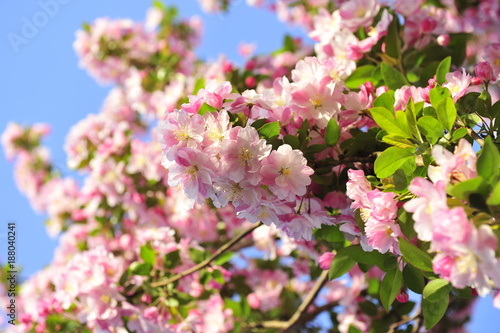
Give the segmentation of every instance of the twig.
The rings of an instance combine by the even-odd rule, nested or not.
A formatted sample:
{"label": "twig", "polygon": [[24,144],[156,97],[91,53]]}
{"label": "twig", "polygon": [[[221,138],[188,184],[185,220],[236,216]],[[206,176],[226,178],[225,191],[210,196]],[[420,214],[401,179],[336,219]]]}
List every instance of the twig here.
{"label": "twig", "polygon": [[484,144],[484,140],[471,128],[467,127],[468,134],[469,134],[482,148]]}
{"label": "twig", "polygon": [[390,325],[390,329],[389,329],[388,333],[394,333],[396,329],[400,326],[408,323],[415,320],[416,321],[418,322],[421,315],[421,308],[419,307],[417,311],[414,315],[410,316],[406,316],[400,321],[394,323]]}
{"label": "twig", "polygon": [[[317,296],[319,292],[328,279],[328,270],[324,270],[315,284],[306,297],[289,320],[285,321],[266,321],[254,324],[247,326],[250,328],[269,328],[280,329],[280,331],[284,333],[289,331],[292,327],[302,322],[306,318],[311,318],[311,316],[305,316],[307,309],[312,303]],[[313,312],[315,316],[334,305],[328,304],[318,308]]]}
{"label": "twig", "polygon": [[171,277],[166,280],[152,283],[151,286],[155,288],[167,285],[176,281],[180,279],[204,268],[209,265],[222,254],[228,250],[253,231],[264,223],[258,222],[248,229],[233,238],[228,242],[223,245],[212,255],[198,264],[175,275]]}

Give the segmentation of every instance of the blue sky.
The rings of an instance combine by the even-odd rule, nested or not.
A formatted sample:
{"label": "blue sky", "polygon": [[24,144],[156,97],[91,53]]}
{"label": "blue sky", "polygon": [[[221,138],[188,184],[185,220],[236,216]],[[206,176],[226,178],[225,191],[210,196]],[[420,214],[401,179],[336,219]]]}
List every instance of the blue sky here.
{"label": "blue sky", "polygon": [[[0,131],[4,130],[8,122],[13,121],[23,124],[46,122],[52,125],[52,132],[45,142],[51,150],[54,164],[65,175],[71,174],[66,165],[66,157],[63,150],[64,140],[70,128],[89,113],[97,113],[110,88],[101,86],[84,71],[78,67],[78,60],[72,47],[75,33],[81,26],[82,22],[90,22],[98,17],[107,16],[114,18],[131,18],[135,20],[143,20],[151,1],[143,0],[106,1],[100,0],[27,0],[21,1],[5,0],[0,2]],[[203,19],[205,28],[203,41],[197,52],[200,57],[206,59],[216,59],[219,54],[225,53],[233,60],[242,62],[236,51],[241,41],[258,43],[257,53],[267,53],[280,47],[283,35],[291,29],[278,21],[272,13],[247,7],[243,0],[236,0],[229,14],[204,15],[195,0],[164,1],[179,6],[181,16],[199,15]],[[13,165],[6,160],[4,154],[0,153],[0,253],[0,258],[4,258],[6,253],[4,248],[7,223],[14,220],[17,224],[17,241],[18,263],[24,267],[24,277],[50,264],[57,239],[49,238],[43,225],[45,217],[33,212],[26,198],[19,193],[13,179]],[[495,318],[500,312],[492,308],[491,297],[479,302],[471,332],[491,332],[492,324],[500,322]],[[59,5],[51,8],[51,16],[42,14],[44,5],[52,2]],[[24,36],[29,37],[17,44],[13,41],[14,35]],[[294,34],[298,34],[298,29],[293,29]],[[30,23],[38,23],[30,28]]]}

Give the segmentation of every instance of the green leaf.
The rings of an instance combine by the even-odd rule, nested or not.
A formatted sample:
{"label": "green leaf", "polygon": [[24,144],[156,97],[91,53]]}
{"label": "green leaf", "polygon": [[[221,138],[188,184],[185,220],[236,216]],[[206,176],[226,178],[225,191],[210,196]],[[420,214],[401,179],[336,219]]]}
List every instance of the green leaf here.
{"label": "green leaf", "polygon": [[496,206],[500,205],[500,182],[497,182],[492,191],[490,195],[487,200],[487,204],[491,206]]}
{"label": "green leaf", "polygon": [[198,114],[203,115],[207,112],[211,112],[218,111],[217,109],[213,107],[206,103],[203,103],[203,104],[198,111]]}
{"label": "green leaf", "polygon": [[406,261],[414,266],[419,269],[428,272],[433,272],[432,265],[432,260],[430,256],[425,252],[415,246],[403,238],[399,237],[399,244],[400,250],[403,256]]}
{"label": "green leaf", "polygon": [[379,96],[374,100],[373,105],[375,107],[382,107],[387,109],[390,111],[394,112],[394,107],[395,99],[392,93],[386,92]]}
{"label": "green leaf", "polygon": [[205,252],[195,248],[189,248],[189,255],[193,262],[197,264],[201,262],[206,258],[206,254]]}
{"label": "green leaf", "polygon": [[283,48],[285,52],[288,51],[293,53],[296,49],[296,46],[293,37],[287,34],[284,39],[284,48]]}
{"label": "green leaf", "polygon": [[361,85],[368,81],[372,82],[375,86],[378,82],[372,75],[376,68],[375,66],[371,65],[365,65],[359,67],[344,81],[348,89],[357,89]]}
{"label": "green leaf", "polygon": [[229,262],[233,255],[233,252],[229,252],[227,251],[223,253],[216,259],[215,259],[214,263],[219,266],[221,266],[226,263]]}
{"label": "green leaf", "polygon": [[410,98],[405,111],[406,118],[406,122],[408,126],[409,130],[413,135],[419,142],[423,142],[420,132],[417,125],[416,112],[416,107],[412,99]]}
{"label": "green leaf", "polygon": [[381,267],[384,265],[384,261],[388,256],[387,254],[383,254],[375,250],[368,252],[364,251],[360,244],[352,245],[348,247],[345,247],[342,251],[348,255],[351,259],[359,263],[374,265]]}
{"label": "green leaf", "polygon": [[292,149],[299,149],[300,147],[300,142],[298,137],[291,135],[288,134],[284,136],[283,140],[284,142],[292,147]]}
{"label": "green leaf", "polygon": [[394,146],[401,148],[414,148],[417,146],[407,139],[404,138],[396,135],[387,135],[382,137],[382,141]]}
{"label": "green leaf", "polygon": [[380,288],[380,299],[383,306],[388,313],[391,305],[400,291],[403,281],[402,276],[402,272],[396,266],[396,268],[386,273],[382,281]]}
{"label": "green leaf", "polygon": [[444,315],[448,307],[449,301],[449,295],[446,295],[434,303],[425,299],[422,300],[422,307],[424,320],[424,324],[426,329],[430,329],[436,325],[441,319]]}
{"label": "green leaf", "polygon": [[437,108],[437,106],[443,99],[447,98],[451,98],[451,93],[449,89],[444,87],[437,86],[430,90],[429,96],[431,103],[433,107]]}
{"label": "green leaf", "polygon": [[165,268],[170,269],[172,269],[178,266],[180,262],[180,257],[179,250],[175,250],[175,251],[170,252],[164,256],[164,264]]}
{"label": "green leaf", "polygon": [[454,131],[453,130],[452,137],[452,141],[455,142],[459,141],[461,138],[465,137],[468,133],[467,129],[463,127],[461,127]]}
{"label": "green leaf", "polygon": [[375,173],[377,177],[381,179],[389,177],[393,175],[397,170],[401,168],[407,175],[412,173],[416,167],[415,156],[412,149],[406,149],[395,147],[390,147],[381,153],[377,158],[374,165]]}
{"label": "green leaf", "polygon": [[391,111],[383,107],[374,107],[370,109],[373,118],[379,127],[386,131],[390,134],[399,136],[405,138],[411,137],[411,133],[409,136],[405,128],[401,128],[401,126],[396,119],[394,112]]}
{"label": "green leaf", "polygon": [[324,240],[325,241],[334,243],[335,242],[342,242],[346,239],[345,238],[342,232],[340,231],[338,226],[334,225],[329,226],[325,225],[324,225],[319,229],[317,229],[314,233],[315,238]]}
{"label": "green leaf", "polygon": [[439,138],[443,136],[443,128],[440,122],[435,118],[431,116],[423,116],[417,121],[417,125],[421,133],[426,137],[430,144],[435,144]]}
{"label": "green leaf", "polygon": [[144,262],[149,264],[152,266],[154,266],[156,262],[156,254],[154,250],[148,245],[142,245],[140,249],[140,256],[144,261]]}
{"label": "green leaf", "polygon": [[448,74],[450,70],[451,62],[451,56],[448,56],[440,62],[436,72],[436,81],[440,84],[442,84],[446,82],[446,74]]}
{"label": "green leaf", "polygon": [[395,90],[401,88],[402,86],[409,85],[409,83],[406,78],[403,74],[393,67],[384,62],[381,65],[381,73],[386,86],[390,89]]}
{"label": "green leaf", "polygon": [[483,195],[487,195],[488,190],[488,186],[484,179],[477,177],[478,178],[469,179],[458,183],[449,190],[450,194],[455,197],[461,200],[468,201],[471,194],[479,193]]}
{"label": "green leaf", "polygon": [[457,115],[456,107],[454,102],[452,98],[448,97],[438,103],[436,108],[437,116],[442,125],[447,131],[451,130],[455,122]]}
{"label": "green leaf", "polygon": [[496,181],[496,176],[498,175],[500,163],[500,155],[497,148],[489,135],[485,140],[481,153],[477,160],[477,169],[478,175],[482,176],[484,179]]}
{"label": "green leaf", "polygon": [[478,114],[483,117],[490,117],[490,113],[491,103],[492,102],[491,97],[488,91],[489,90],[483,89],[481,93],[475,103],[474,108],[477,114]]}
{"label": "green leaf", "polygon": [[407,114],[403,111],[396,111],[395,115],[396,117],[396,121],[399,127],[406,133],[405,137],[408,138],[412,138],[413,136],[413,134],[408,125],[408,121],[406,115]]}
{"label": "green leaf", "polygon": [[150,274],[153,266],[148,263],[140,263],[136,261],[137,262],[133,262],[129,267],[130,272],[134,275],[137,275],[146,276]]}
{"label": "green leaf", "polygon": [[220,284],[224,284],[225,280],[223,275],[221,271],[217,269],[214,269],[212,273],[212,277],[214,280],[216,282]]}
{"label": "green leaf", "polygon": [[347,254],[340,249],[334,257],[330,266],[329,273],[329,279],[332,280],[342,276],[348,272],[354,265],[355,261],[350,258]]}
{"label": "green leaf", "polygon": [[199,90],[205,87],[205,80],[202,76],[201,78],[197,79],[195,83],[195,88],[194,86],[193,94],[197,94]]}
{"label": "green leaf", "polygon": [[162,1],[155,0],[154,2],[153,0],[153,6],[161,10],[165,9],[164,8],[164,5]]}
{"label": "green leaf", "polygon": [[428,301],[435,302],[448,295],[451,289],[451,286],[449,282],[443,279],[436,279],[429,282],[425,287],[423,291],[423,298]]}
{"label": "green leaf", "polygon": [[315,144],[308,147],[307,146],[306,152],[309,153],[313,153],[313,154],[321,152],[329,147],[328,145],[324,144]]}
{"label": "green leaf", "polygon": [[280,126],[279,121],[274,121],[276,122],[267,123],[258,129],[259,134],[262,138],[269,139],[279,135],[280,133]]}
{"label": "green leaf", "polygon": [[403,277],[405,284],[409,289],[418,294],[422,294],[425,286],[425,283],[424,278],[420,270],[416,268],[412,265],[408,264],[404,267],[403,272]]}
{"label": "green leaf", "polygon": [[328,123],[325,132],[325,140],[326,144],[330,146],[334,146],[338,141],[340,137],[340,128],[337,122],[334,118],[331,118]]}
{"label": "green leaf", "polygon": [[385,44],[385,52],[390,56],[396,59],[400,58],[401,52],[401,44],[402,44],[398,29],[399,19],[394,15],[393,18],[388,28],[386,37],[384,38]]}

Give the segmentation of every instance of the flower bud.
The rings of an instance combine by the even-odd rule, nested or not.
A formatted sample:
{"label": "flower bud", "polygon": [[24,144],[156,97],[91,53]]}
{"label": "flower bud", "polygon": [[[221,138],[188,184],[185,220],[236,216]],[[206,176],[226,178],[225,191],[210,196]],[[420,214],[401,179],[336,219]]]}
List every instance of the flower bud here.
{"label": "flower bud", "polygon": [[437,37],[437,41],[438,45],[443,46],[448,46],[448,45],[450,42],[450,36],[446,34],[442,34]]}
{"label": "flower bud", "polygon": [[324,270],[328,270],[329,269],[334,256],[335,255],[331,252],[327,252],[323,254],[318,258],[318,263],[320,268]]}
{"label": "flower bud", "polygon": [[406,303],[409,299],[409,296],[405,290],[401,290],[399,294],[398,294],[396,298],[398,302],[402,303]]}
{"label": "flower bud", "polygon": [[249,88],[254,88],[256,85],[256,78],[252,76],[250,76],[245,79],[245,85]]}
{"label": "flower bud", "polygon": [[493,70],[489,63],[487,62],[480,62],[478,63],[477,63],[474,69],[475,72],[478,78],[485,82],[490,82],[493,78]]}

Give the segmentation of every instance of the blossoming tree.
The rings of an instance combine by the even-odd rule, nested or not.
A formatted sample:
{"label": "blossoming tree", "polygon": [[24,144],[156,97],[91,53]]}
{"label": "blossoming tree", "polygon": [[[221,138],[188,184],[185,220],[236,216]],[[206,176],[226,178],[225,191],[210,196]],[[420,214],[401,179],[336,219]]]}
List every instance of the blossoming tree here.
{"label": "blossoming tree", "polygon": [[[70,130],[65,147],[69,166],[84,175],[81,183],[58,173],[41,141],[49,132],[49,126],[39,123],[27,128],[11,123],[1,137],[7,157],[16,159],[15,176],[19,187],[36,210],[48,214],[47,228],[51,235],[63,234],[52,264],[20,285],[19,316],[7,332],[240,332],[313,331],[323,324],[314,319],[326,312],[332,332],[460,332],[469,318],[475,298],[493,293],[495,306],[500,308],[500,223],[500,159],[499,148],[500,106],[497,83],[500,79],[500,5],[494,0],[475,1],[421,0],[284,1],[247,0],[248,4],[274,10],[283,21],[303,26],[313,41],[305,41],[287,36],[282,47],[272,54],[249,57],[241,69],[223,56],[213,63],[197,59],[194,50],[200,39],[201,23],[198,19],[179,20],[174,9],[156,1],[145,22],[99,19],[79,30],[74,46],[83,67],[101,83],[115,84],[100,113],[89,115]],[[200,1],[205,10],[215,12],[230,9],[230,0]]]}

